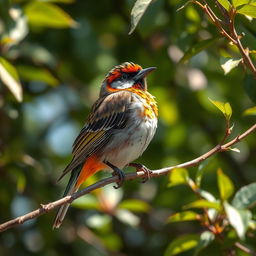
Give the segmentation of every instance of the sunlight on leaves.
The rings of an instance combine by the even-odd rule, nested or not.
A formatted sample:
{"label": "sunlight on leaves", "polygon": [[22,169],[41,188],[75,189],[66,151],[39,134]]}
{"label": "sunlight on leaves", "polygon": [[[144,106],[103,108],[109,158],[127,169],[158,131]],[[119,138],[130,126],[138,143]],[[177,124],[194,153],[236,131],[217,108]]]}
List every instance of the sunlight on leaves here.
{"label": "sunlight on leaves", "polygon": [[242,209],[254,206],[256,203],[256,183],[253,183],[246,186],[244,186],[237,191],[233,199],[232,204],[235,207],[240,209],[240,208]]}
{"label": "sunlight on leaves", "polygon": [[195,234],[191,235],[184,235],[177,238],[172,241],[168,246],[164,254],[164,256],[169,256],[176,255],[180,253],[191,249],[197,246],[200,238],[200,236]]}
{"label": "sunlight on leaves", "polygon": [[224,208],[231,226],[235,229],[240,239],[244,239],[245,238],[245,234],[251,219],[251,212],[247,210],[239,210],[232,206],[226,202],[224,204]]}
{"label": "sunlight on leaves", "polygon": [[240,150],[238,148],[234,148],[230,147],[228,149],[231,151],[238,153],[240,153]]}
{"label": "sunlight on leaves", "polygon": [[128,34],[130,35],[135,29],[143,15],[152,1],[153,0],[137,0],[134,5],[131,12],[131,28]]}
{"label": "sunlight on leaves", "polygon": [[217,171],[218,186],[220,194],[220,197],[222,200],[226,200],[227,199],[232,195],[234,191],[234,187],[233,183],[229,177],[225,174],[223,172],[220,168]]}
{"label": "sunlight on leaves", "polygon": [[232,110],[231,106],[227,101],[226,103],[218,101],[210,100],[212,99],[208,98],[212,104],[214,104],[224,115],[227,120],[231,120],[230,119],[232,115]]}
{"label": "sunlight on leaves", "polygon": [[247,4],[251,1],[249,0],[232,0],[232,3],[234,7],[237,7],[242,5]]}
{"label": "sunlight on leaves", "polygon": [[256,6],[252,4],[247,4],[249,5],[245,5],[238,9],[237,12],[244,15],[249,16],[253,18],[256,18]]}
{"label": "sunlight on leaves", "polygon": [[201,197],[205,198],[206,200],[212,202],[216,202],[216,200],[214,196],[210,193],[207,191],[201,189],[197,189],[199,190],[197,191]]}
{"label": "sunlight on leaves", "polygon": [[196,248],[194,256],[198,255],[200,251],[207,247],[215,238],[214,234],[213,233],[209,231],[207,231],[203,232],[200,236],[200,239],[198,244]]}
{"label": "sunlight on leaves", "polygon": [[170,223],[175,222],[180,222],[187,221],[200,220],[200,215],[198,213],[191,211],[186,211],[182,212],[179,212],[172,215],[168,217],[167,223],[168,222]]}
{"label": "sunlight on leaves", "polygon": [[19,79],[18,74],[15,67],[10,63],[6,60],[4,58],[0,57],[0,78],[2,81],[8,88],[12,93],[18,102],[21,102],[22,100],[22,88]]}
{"label": "sunlight on leaves", "polygon": [[231,6],[230,2],[227,0],[217,0],[228,12]]}
{"label": "sunlight on leaves", "polygon": [[24,11],[28,19],[29,24],[35,26],[46,27],[61,28],[72,27],[76,27],[77,23],[64,11],[56,5],[51,3],[41,2],[35,2],[33,1],[28,3],[25,7]]}
{"label": "sunlight on leaves", "polygon": [[242,60],[242,58],[237,60],[224,58],[221,58],[221,66],[224,71],[225,76],[226,75],[233,69],[239,65],[239,64]]}
{"label": "sunlight on leaves", "polygon": [[221,208],[221,206],[219,202],[212,202],[207,200],[201,199],[196,201],[195,201],[186,205],[183,207],[184,209],[195,208],[200,208],[198,209],[207,208],[211,208],[215,209],[219,211]]}
{"label": "sunlight on leaves", "polygon": [[[201,197],[207,200],[208,201],[213,202],[217,202],[218,204],[218,202],[212,194],[207,191],[201,189],[197,189],[199,190],[197,191]],[[218,212],[215,209],[211,208],[207,210],[209,218],[213,221],[216,217]]]}
{"label": "sunlight on leaves", "polygon": [[187,184],[189,179],[189,174],[187,170],[188,169],[182,168],[174,168],[170,173],[169,178],[169,182],[168,187],[170,187],[183,184]]}

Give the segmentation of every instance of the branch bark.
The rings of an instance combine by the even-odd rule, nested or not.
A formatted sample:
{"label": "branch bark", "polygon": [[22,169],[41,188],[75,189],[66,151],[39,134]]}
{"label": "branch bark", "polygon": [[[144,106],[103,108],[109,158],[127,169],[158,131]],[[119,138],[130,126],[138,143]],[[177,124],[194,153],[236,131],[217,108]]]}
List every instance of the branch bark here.
{"label": "branch bark", "polygon": [[[72,203],[76,199],[93,191],[97,189],[118,181],[117,175],[112,177],[103,179],[85,188],[84,189],[73,194],[47,204],[41,204],[39,208],[33,211],[1,224],[0,225],[0,232],[2,232],[9,229],[22,224],[26,221],[33,219],[42,215],[62,205],[68,203]],[[190,161],[182,163],[177,165],[164,168],[156,170],[152,170],[151,177],[157,177],[162,175],[166,175],[172,170],[176,168],[186,168],[196,166],[203,161],[208,158],[219,152],[228,151],[230,147],[239,142],[252,133],[256,130],[256,124],[252,126],[244,132],[228,142],[224,144],[219,144],[204,154]],[[129,173],[125,175],[125,180],[133,180],[139,178],[143,178],[147,175],[142,171],[139,172]]]}

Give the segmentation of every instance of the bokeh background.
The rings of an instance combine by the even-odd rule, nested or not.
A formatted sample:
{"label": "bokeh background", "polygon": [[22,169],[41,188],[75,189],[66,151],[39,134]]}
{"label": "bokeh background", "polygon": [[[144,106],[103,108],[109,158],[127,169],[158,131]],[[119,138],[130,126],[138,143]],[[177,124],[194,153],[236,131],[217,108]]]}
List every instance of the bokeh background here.
{"label": "bokeh background", "polygon": [[[185,51],[198,42],[207,38],[218,37],[218,33],[199,9],[191,5],[178,12],[181,2],[174,0],[157,0],[149,7],[140,24],[132,35],[128,35],[130,27],[130,14],[134,1],[129,0],[73,1],[34,1],[13,0],[1,1],[0,24],[1,41],[0,54],[16,67],[22,83],[24,101],[18,102],[2,82],[0,89],[0,223],[37,208],[40,204],[56,200],[61,196],[69,177],[56,184],[56,180],[70,160],[72,143],[82,127],[93,103],[97,99],[101,82],[112,67],[126,61],[132,61],[145,67],[156,66],[157,70],[148,77],[149,91],[156,96],[159,107],[159,125],[156,135],[146,152],[137,160],[153,170],[190,160],[204,153],[220,141],[225,131],[225,121],[223,116],[207,99],[229,102],[233,109],[232,122],[234,126],[232,137],[246,130],[256,119],[252,116],[244,116],[243,112],[254,104],[244,88],[245,72],[242,67],[238,67],[225,76],[220,64],[221,58],[230,56],[239,57],[239,53],[223,39],[218,39],[205,50],[192,57],[185,63],[178,63]],[[168,187],[168,176],[162,176],[142,184],[137,180],[126,182],[121,189],[116,190],[110,185],[76,201],[70,209],[60,230],[52,230],[54,211],[0,234],[0,255],[6,256],[41,255],[47,256],[68,255],[102,256],[107,255],[140,255],[155,256],[162,255],[170,241],[182,234],[199,233],[204,229],[196,222],[166,224],[167,217],[197,197],[185,186]],[[203,179],[203,188],[217,196],[216,170],[219,166],[234,182],[237,189],[256,180],[255,161],[256,146],[254,134],[237,145],[241,153],[227,152],[213,156],[207,163],[207,171]],[[256,23],[243,17],[237,17],[238,29],[247,32],[245,42],[248,47],[255,48]],[[222,245],[215,242],[201,255],[220,255]],[[65,18],[49,11],[42,2],[65,12]],[[85,186],[110,174],[100,173],[87,182]],[[193,177],[198,168],[190,168],[189,173]],[[191,255],[190,251],[181,255]]]}

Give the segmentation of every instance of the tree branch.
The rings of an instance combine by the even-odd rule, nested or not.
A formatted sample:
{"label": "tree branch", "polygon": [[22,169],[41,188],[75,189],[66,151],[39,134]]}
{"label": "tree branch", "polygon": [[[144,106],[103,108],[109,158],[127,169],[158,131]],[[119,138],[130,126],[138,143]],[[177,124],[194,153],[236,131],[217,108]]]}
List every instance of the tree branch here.
{"label": "tree branch", "polygon": [[[250,69],[255,78],[256,78],[256,68],[250,57],[250,53],[249,49],[245,48],[244,47],[241,41],[241,36],[237,34],[237,32],[235,26],[236,9],[232,6],[229,11],[225,10],[221,4],[217,1],[215,1],[215,2],[217,6],[220,10],[225,21],[224,22],[216,16],[216,15],[212,9],[211,9],[206,0],[203,0],[204,4],[203,5],[200,1],[194,0],[193,3],[194,3],[200,7],[209,18],[211,21],[217,28],[222,36],[225,37],[237,47],[242,56],[243,61],[246,66]],[[224,29],[223,25],[227,25],[229,27],[226,29]]]}
{"label": "tree branch", "polygon": [[[93,191],[97,189],[118,181],[117,175],[112,177],[103,179],[69,196],[67,196],[56,201],[45,204],[41,204],[39,208],[33,211],[1,224],[0,227],[0,233],[6,230],[16,226],[22,224],[26,221],[33,219],[42,215],[58,207],[67,203],[72,203],[76,199]],[[157,177],[162,175],[166,175],[172,170],[176,168],[186,168],[196,166],[203,161],[208,158],[219,152],[228,151],[230,147],[239,142],[247,136],[252,133],[256,130],[256,123],[243,133],[237,136],[226,144],[222,144],[220,143],[210,150],[204,154],[190,161],[173,166],[168,167],[156,170],[152,170],[150,176],[153,177]],[[143,178],[147,175],[142,171],[137,172],[129,173],[125,175],[125,180],[133,180],[139,178]]]}

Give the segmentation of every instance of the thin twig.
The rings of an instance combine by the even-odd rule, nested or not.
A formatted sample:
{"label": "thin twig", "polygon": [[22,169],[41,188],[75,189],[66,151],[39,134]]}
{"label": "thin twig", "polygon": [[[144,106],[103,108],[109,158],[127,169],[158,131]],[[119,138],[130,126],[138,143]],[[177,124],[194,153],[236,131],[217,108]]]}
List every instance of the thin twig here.
{"label": "thin twig", "polygon": [[235,26],[235,19],[236,13],[235,9],[231,9],[230,12],[231,17],[230,22],[230,31],[235,39],[236,41],[236,45],[238,48],[240,52],[243,57],[244,62],[246,63],[248,67],[254,75],[256,78],[256,69],[250,57],[249,52],[243,46],[241,42],[240,37],[237,33]]}
{"label": "thin twig", "polygon": [[226,21],[228,21],[229,29],[229,33],[225,30],[219,21],[215,14],[211,9],[208,4],[206,4],[204,10],[204,11],[209,17],[212,21],[215,26],[219,29],[220,33],[235,45],[236,45],[241,54],[243,58],[244,62],[251,71],[256,79],[256,68],[251,59],[249,54],[249,50],[245,49],[241,42],[241,36],[238,35],[235,26],[236,9],[235,8],[231,6],[229,11],[223,11],[223,7],[219,4],[217,5],[222,13]]}
{"label": "thin twig", "polygon": [[208,4],[203,5],[199,2],[197,1],[193,2],[198,5],[207,15],[210,19],[213,24],[218,28],[221,35],[225,37],[230,41],[235,44],[236,44],[236,40],[233,39],[227,32],[223,27],[219,19],[212,10]]}
{"label": "thin twig", "polygon": [[239,242],[235,242],[235,247],[239,248],[239,249],[248,254],[254,256],[256,256],[256,253],[251,250]]}
{"label": "thin twig", "polygon": [[[197,5],[204,11],[211,21],[217,28],[222,36],[225,37],[231,42],[235,45],[236,45],[242,56],[244,64],[250,69],[256,79],[256,68],[250,57],[250,51],[242,45],[241,38],[237,33],[235,26],[235,22],[236,10],[235,8],[231,6],[229,11],[226,11],[217,1],[217,5],[221,12],[225,21],[225,22],[218,18],[208,4],[206,0],[203,0],[204,4],[203,4],[199,1],[193,1],[193,3]],[[223,24],[228,25],[228,29],[224,29]]]}
{"label": "thin twig", "polygon": [[[97,189],[118,181],[117,175],[112,177],[103,179],[87,187],[82,190],[58,200],[44,205],[41,203],[41,207],[35,210],[24,215],[11,220],[1,224],[0,227],[0,233],[6,230],[21,224],[29,220],[33,219],[54,209],[58,207],[67,203],[72,203],[76,199]],[[206,153],[197,158],[190,161],[173,166],[168,167],[156,170],[152,170],[151,177],[157,177],[163,175],[167,175],[170,171],[176,168],[189,167],[196,166],[203,161],[213,155],[219,152],[226,151],[233,145],[237,143],[256,130],[256,124],[255,124],[243,133],[227,143],[223,145],[219,144],[212,149]],[[143,171],[137,172],[129,173],[125,175],[125,180],[133,180],[139,178],[143,178],[147,175]]]}

